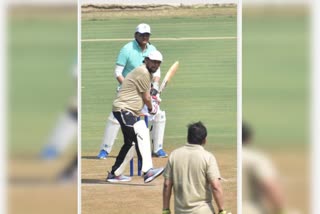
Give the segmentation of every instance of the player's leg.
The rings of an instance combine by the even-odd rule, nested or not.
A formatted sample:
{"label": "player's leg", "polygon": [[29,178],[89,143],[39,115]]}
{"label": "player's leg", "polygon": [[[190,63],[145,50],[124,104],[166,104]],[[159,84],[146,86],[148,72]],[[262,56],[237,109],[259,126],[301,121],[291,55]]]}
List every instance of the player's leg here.
{"label": "player's leg", "polygon": [[105,159],[110,153],[112,149],[112,147],[114,143],[120,128],[119,122],[117,120],[113,115],[113,113],[111,112],[108,118],[107,124],[106,126],[104,135],[102,143],[100,147],[100,151],[97,157],[100,159]]}
{"label": "player's leg", "polygon": [[164,136],[166,121],[166,116],[165,111],[163,111],[159,110],[158,112],[153,118],[151,133],[151,137],[153,145],[153,154],[157,157],[166,157],[168,156],[166,152],[163,149]]}
{"label": "player's leg", "polygon": [[134,148],[132,142],[136,142],[136,136],[133,128],[133,124],[136,122],[137,118],[131,113],[126,111],[121,111],[123,112],[114,112],[114,115],[120,124],[121,125],[121,129],[123,134],[124,142],[123,146],[122,146],[110,173],[108,174],[107,181],[111,182],[130,181],[131,179],[130,177],[124,176],[122,174],[127,164],[133,156],[134,154]]}
{"label": "player's leg", "polygon": [[157,168],[153,169],[153,166],[151,152],[150,138],[149,134],[149,130],[146,126],[145,122],[142,119],[134,124],[134,131],[136,135],[137,149],[137,151],[138,159],[142,159],[142,167],[141,169],[143,173],[144,171],[144,180],[146,183],[150,182],[163,173],[164,168]]}
{"label": "player's leg", "polygon": [[59,117],[57,124],[52,133],[49,137],[48,142],[45,147],[42,151],[40,156],[44,159],[53,159],[59,156],[67,147],[69,145],[74,141],[77,135],[77,130],[78,126],[77,121],[77,110],[75,109],[69,109],[69,110]]}
{"label": "player's leg", "polygon": [[78,168],[77,153],[74,157],[62,171],[58,176],[57,178],[59,182],[67,182],[71,181],[76,182],[77,180],[77,170]]}

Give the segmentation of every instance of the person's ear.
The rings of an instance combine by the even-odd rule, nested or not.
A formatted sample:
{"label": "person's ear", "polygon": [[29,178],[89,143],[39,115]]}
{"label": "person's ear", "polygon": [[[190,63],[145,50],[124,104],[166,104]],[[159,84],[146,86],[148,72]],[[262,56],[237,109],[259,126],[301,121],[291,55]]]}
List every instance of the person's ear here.
{"label": "person's ear", "polygon": [[206,138],[202,141],[202,145],[205,145],[207,142],[207,138]]}

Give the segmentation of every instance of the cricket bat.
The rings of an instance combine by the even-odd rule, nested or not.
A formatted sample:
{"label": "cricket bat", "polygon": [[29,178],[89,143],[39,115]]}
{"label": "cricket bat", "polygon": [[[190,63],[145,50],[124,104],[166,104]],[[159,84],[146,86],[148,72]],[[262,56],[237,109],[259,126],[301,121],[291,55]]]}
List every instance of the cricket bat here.
{"label": "cricket bat", "polygon": [[179,61],[176,61],[169,69],[164,78],[159,88],[159,93],[161,93],[163,91],[167,84],[175,74],[177,72],[179,65]]}

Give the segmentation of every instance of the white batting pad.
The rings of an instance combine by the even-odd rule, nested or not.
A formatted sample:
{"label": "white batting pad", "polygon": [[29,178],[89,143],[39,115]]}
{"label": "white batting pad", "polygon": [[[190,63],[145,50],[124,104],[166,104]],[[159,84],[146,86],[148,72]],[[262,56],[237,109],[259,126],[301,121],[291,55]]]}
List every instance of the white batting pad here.
{"label": "white batting pad", "polygon": [[120,125],[116,118],[114,117],[112,111],[108,118],[107,124],[106,126],[104,135],[102,143],[100,147],[100,149],[102,149],[109,153],[111,152],[112,148],[119,131],[120,127]]}
{"label": "white batting pad", "polygon": [[163,144],[164,136],[166,121],[166,116],[165,111],[158,111],[158,112],[155,116],[153,122],[153,127],[151,133],[152,140],[153,144],[153,151],[155,154],[159,150],[163,148]]}
{"label": "white batting pad", "polygon": [[57,149],[58,153],[60,153],[64,151],[67,147],[69,145],[76,139],[77,133],[77,121],[67,112],[62,115],[61,115],[55,128],[53,132],[49,138],[49,142],[47,143],[52,147]]}
{"label": "white batting pad", "polygon": [[147,128],[145,123],[144,120],[140,120],[133,125],[135,133],[136,133],[137,137],[138,145],[142,158],[142,171],[145,172],[146,172],[153,167],[152,160],[151,151],[150,138],[149,133],[149,129]]}
{"label": "white batting pad", "polygon": [[133,144],[129,150],[124,160],[120,166],[114,173],[116,176],[119,176],[123,174],[127,165],[134,156],[135,154],[135,145],[133,142]]}

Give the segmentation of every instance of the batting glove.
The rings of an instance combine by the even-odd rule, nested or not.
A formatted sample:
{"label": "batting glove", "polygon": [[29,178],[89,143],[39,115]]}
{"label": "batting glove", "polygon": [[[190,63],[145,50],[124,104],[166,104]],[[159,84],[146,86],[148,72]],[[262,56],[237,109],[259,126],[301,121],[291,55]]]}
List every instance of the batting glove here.
{"label": "batting glove", "polygon": [[153,82],[152,84],[152,88],[153,88],[158,91],[159,91],[159,83],[157,82]]}
{"label": "batting glove", "polygon": [[156,102],[159,106],[161,101],[162,101],[158,93],[156,96],[152,96],[152,102]]}
{"label": "batting glove", "polygon": [[164,209],[162,212],[162,214],[171,214],[170,209]]}
{"label": "batting glove", "polygon": [[224,210],[220,210],[219,213],[220,214],[226,214],[228,213]]}
{"label": "batting glove", "polygon": [[159,83],[157,82],[153,82],[152,85],[151,91],[150,92],[151,96],[156,96],[158,94],[159,90]]}
{"label": "batting glove", "polygon": [[158,103],[154,102],[152,102],[152,109],[147,108],[149,109],[148,110],[150,114],[155,115],[157,112],[159,108],[159,107]]}

